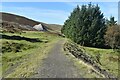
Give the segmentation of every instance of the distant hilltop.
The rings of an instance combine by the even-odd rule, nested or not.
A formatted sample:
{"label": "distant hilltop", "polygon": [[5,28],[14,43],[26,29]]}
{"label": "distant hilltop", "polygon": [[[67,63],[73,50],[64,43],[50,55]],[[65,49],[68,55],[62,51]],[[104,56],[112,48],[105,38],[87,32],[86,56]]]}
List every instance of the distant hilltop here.
{"label": "distant hilltop", "polygon": [[[14,14],[8,13],[0,12],[0,15],[2,15],[2,19],[1,17],[0,19],[1,20],[0,23],[1,21],[5,23],[3,24],[7,24],[12,25],[14,22],[14,26],[15,28],[15,24],[19,25],[19,28],[27,30],[33,30],[48,31],[54,31],[52,32],[56,31],[54,32],[60,32],[61,30],[62,25],[54,24],[49,24],[41,22],[36,21],[25,17]],[[11,26],[6,26],[6,28],[9,27]]]}

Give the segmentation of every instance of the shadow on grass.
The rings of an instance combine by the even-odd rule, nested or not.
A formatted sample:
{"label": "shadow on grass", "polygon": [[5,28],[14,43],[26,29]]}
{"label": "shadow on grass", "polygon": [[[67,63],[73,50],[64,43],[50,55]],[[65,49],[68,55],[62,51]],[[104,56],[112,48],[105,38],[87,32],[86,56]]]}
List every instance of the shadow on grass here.
{"label": "shadow on grass", "polygon": [[30,38],[18,36],[9,36],[4,34],[0,34],[0,36],[3,36],[1,37],[0,38],[0,39],[4,39],[17,40],[25,40],[31,42],[43,42],[37,38]]}

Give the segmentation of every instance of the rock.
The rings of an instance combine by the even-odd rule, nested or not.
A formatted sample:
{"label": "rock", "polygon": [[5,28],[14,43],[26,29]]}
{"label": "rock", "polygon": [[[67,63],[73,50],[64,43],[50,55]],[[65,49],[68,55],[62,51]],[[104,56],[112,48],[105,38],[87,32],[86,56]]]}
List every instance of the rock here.
{"label": "rock", "polygon": [[37,30],[42,31],[44,30],[43,26],[40,24],[36,25],[33,27],[33,28]]}

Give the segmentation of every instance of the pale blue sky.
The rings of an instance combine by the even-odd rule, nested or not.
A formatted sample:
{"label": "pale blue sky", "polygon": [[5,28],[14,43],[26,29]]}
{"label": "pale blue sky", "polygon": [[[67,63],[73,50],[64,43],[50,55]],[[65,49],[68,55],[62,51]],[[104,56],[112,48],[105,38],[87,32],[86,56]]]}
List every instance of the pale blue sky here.
{"label": "pale blue sky", "polygon": [[[88,4],[88,2],[77,2],[79,3],[75,2],[5,2],[3,3],[2,4],[2,10],[0,10],[0,11],[10,13],[21,15],[37,21],[44,22],[52,24],[63,24],[64,22],[68,17],[72,11],[76,6],[77,5]],[[116,2],[91,2],[94,4],[98,4],[100,6],[101,10],[104,14],[105,17],[108,18],[111,16],[114,16],[117,21],[118,19],[118,3]]]}

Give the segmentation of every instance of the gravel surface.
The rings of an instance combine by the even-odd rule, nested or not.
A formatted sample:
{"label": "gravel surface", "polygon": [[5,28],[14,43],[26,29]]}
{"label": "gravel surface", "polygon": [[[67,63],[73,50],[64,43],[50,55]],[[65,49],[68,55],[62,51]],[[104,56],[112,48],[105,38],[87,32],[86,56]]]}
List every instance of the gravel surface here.
{"label": "gravel surface", "polygon": [[47,58],[43,60],[43,62],[42,66],[39,67],[37,71],[38,74],[33,75],[32,77],[37,78],[81,78],[80,73],[80,71],[79,73],[77,69],[74,65],[73,62],[70,61],[63,52],[62,50],[63,44],[65,41],[66,40],[60,40],[56,43],[55,43],[53,48],[51,49]]}

